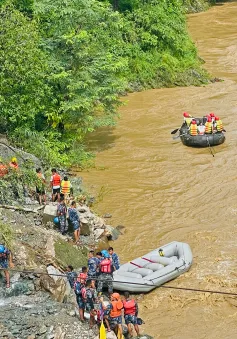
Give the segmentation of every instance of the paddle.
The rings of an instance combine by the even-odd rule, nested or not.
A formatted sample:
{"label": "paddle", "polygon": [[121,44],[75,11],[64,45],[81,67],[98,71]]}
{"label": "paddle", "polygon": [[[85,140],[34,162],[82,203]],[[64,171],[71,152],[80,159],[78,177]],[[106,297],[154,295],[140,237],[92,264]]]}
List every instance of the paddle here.
{"label": "paddle", "polygon": [[172,134],[176,134],[179,129],[180,128],[178,128],[174,130],[170,133]]}
{"label": "paddle", "polygon": [[106,331],[103,320],[104,314],[102,302],[100,304],[100,317],[101,319],[100,332],[99,338],[102,339],[106,339]]}

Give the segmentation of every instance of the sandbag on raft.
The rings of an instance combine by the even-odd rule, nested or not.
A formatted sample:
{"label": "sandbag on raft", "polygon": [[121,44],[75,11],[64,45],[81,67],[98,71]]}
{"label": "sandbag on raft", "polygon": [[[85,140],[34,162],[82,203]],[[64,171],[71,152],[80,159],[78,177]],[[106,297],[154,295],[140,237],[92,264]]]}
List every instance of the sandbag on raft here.
{"label": "sandbag on raft", "polygon": [[192,254],[189,244],[178,242],[172,242],[160,248],[156,249],[151,252],[133,260],[132,261],[121,266],[120,269],[113,273],[113,286],[116,290],[135,292],[147,292],[164,283],[177,277],[181,274],[189,270],[192,263]]}

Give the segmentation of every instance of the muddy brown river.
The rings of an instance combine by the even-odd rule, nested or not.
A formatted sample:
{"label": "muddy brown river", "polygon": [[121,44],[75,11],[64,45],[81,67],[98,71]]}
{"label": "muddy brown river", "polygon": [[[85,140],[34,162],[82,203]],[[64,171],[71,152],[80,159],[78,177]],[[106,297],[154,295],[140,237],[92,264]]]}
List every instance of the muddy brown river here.
{"label": "muddy brown river", "polygon": [[[237,109],[237,1],[232,1],[223,5],[215,6],[207,12],[188,16],[189,30],[199,50],[199,55],[206,61],[205,68],[215,77],[223,78],[224,82],[213,83],[208,86],[151,90],[131,94],[125,98],[127,105],[120,110],[121,117],[115,129],[101,131],[95,134],[90,142],[90,148],[97,152],[96,169],[81,174],[90,191],[100,193],[101,201],[96,206],[97,211],[102,214],[109,212],[114,216],[108,222],[115,226],[122,223],[126,228],[125,235],[120,237],[114,244],[115,251],[120,255],[121,261],[125,262],[174,240],[190,243],[193,252],[194,260],[191,270],[167,285],[223,291],[237,293],[237,266],[236,251],[237,229],[236,178]],[[237,338],[237,297],[207,293],[171,290],[158,288],[152,292],[139,298],[140,314],[146,323],[141,330],[157,338],[188,339]],[[224,144],[214,148],[215,156],[211,155],[208,148],[202,149],[187,148],[178,140],[173,140],[170,132],[181,125],[183,111],[187,111],[197,117],[212,111],[222,118],[227,138]]]}

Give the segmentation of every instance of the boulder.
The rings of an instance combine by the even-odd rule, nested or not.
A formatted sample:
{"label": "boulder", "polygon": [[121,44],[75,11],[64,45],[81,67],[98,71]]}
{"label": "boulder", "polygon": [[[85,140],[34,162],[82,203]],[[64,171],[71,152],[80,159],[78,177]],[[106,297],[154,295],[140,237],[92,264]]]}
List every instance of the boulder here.
{"label": "boulder", "polygon": [[91,231],[90,230],[90,224],[87,219],[86,219],[82,217],[82,218],[80,217],[81,228],[80,233],[82,235],[86,235],[84,236],[90,235]]}
{"label": "boulder", "polygon": [[101,238],[101,237],[104,233],[104,229],[95,229],[93,233],[94,234],[94,238],[97,239]]}
{"label": "boulder", "polygon": [[118,238],[121,233],[118,229],[114,228],[113,227],[109,225],[105,225],[105,233],[108,238],[108,240],[113,240],[113,241],[118,239]]}
{"label": "boulder", "polygon": [[49,204],[51,205],[46,205],[44,209],[43,218],[43,223],[46,225],[48,221],[53,222],[54,217],[57,215],[57,205]]}
{"label": "boulder", "polygon": [[54,339],[64,339],[66,335],[66,332],[63,332],[62,328],[60,326],[58,327],[57,327],[55,332]]}
{"label": "boulder", "polygon": [[[113,331],[109,332],[106,332],[106,339],[117,339],[117,337]],[[94,338],[95,339],[100,339],[100,336],[99,335]]]}
{"label": "boulder", "polygon": [[61,272],[53,266],[50,264],[47,268],[48,275],[41,275],[40,280],[40,284],[43,289],[50,292],[55,300],[59,302],[65,302],[68,298],[70,294],[71,290],[71,288],[66,277],[63,277]]}

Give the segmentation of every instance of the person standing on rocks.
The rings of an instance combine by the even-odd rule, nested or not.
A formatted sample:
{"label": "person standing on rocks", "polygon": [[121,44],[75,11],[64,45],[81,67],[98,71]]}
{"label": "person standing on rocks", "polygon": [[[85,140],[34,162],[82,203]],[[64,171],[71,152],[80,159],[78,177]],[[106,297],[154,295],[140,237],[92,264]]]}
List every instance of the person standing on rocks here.
{"label": "person standing on rocks", "polygon": [[116,271],[117,270],[120,268],[120,263],[118,255],[115,253],[114,252],[113,247],[109,247],[108,250],[109,253],[112,260],[113,267]]}
{"label": "person standing on rocks", "polygon": [[6,278],[6,288],[10,288],[10,275],[8,270],[8,266],[13,269],[14,265],[12,261],[12,255],[10,250],[3,245],[0,245],[0,270],[3,270],[4,273]]}
{"label": "person standing on rocks", "polygon": [[74,285],[77,278],[77,274],[74,270],[73,266],[69,265],[68,264],[66,271],[67,279],[72,289],[73,287],[74,289]]}
{"label": "person standing on rocks", "polygon": [[76,296],[77,304],[78,304],[80,320],[81,320],[83,323],[85,319],[84,316],[85,307],[86,299],[86,287],[85,289],[86,276],[84,273],[80,273],[80,274],[77,279],[77,280],[74,285],[74,289]]}
{"label": "person standing on rocks", "polygon": [[61,183],[61,195],[63,195],[66,202],[68,205],[70,198],[69,200],[71,190],[72,188],[71,183],[66,175],[65,177],[64,175],[64,178]]}
{"label": "person standing on rocks", "polygon": [[69,219],[73,226],[74,231],[75,243],[76,244],[78,245],[80,242],[79,243],[80,233],[80,224],[79,213],[76,208],[76,202],[74,201],[72,201],[71,206],[68,210]]}
{"label": "person standing on rocks", "polygon": [[98,293],[102,293],[103,287],[107,287],[108,289],[108,293],[111,294],[113,293],[112,274],[112,261],[111,261],[109,253],[106,253],[106,251],[103,251],[103,260],[100,262],[99,267],[99,273],[97,289]]}
{"label": "person standing on rocks", "polygon": [[95,315],[96,313],[94,304],[97,300],[97,294],[95,288],[93,287],[93,283],[91,280],[87,280],[85,288],[86,291],[85,296],[85,310],[90,313],[90,318],[89,325],[91,329],[95,323]]}
{"label": "person standing on rocks", "polygon": [[137,319],[138,313],[138,306],[135,300],[130,298],[129,292],[125,291],[127,292],[124,292],[124,297],[125,299],[123,301],[124,313],[124,317],[125,323],[128,327],[128,331],[131,338],[133,335],[133,331],[132,324],[137,334],[137,336],[139,336],[138,317]]}
{"label": "person standing on rocks", "polygon": [[39,204],[41,205],[42,203],[42,199],[44,200],[44,204],[46,204],[46,200],[45,183],[46,183],[45,176],[42,174],[41,169],[42,168],[37,168],[36,171],[36,175],[37,173],[38,180],[36,188],[36,192],[38,196],[39,200]]}
{"label": "person standing on rocks", "polygon": [[60,197],[60,202],[57,207],[57,213],[59,220],[60,227],[60,231],[62,234],[63,235],[67,232],[68,228],[66,217],[67,212],[67,208],[65,204],[64,197]]}
{"label": "person standing on rocks", "polygon": [[54,168],[51,170],[52,174],[50,181],[50,185],[52,189],[52,201],[53,203],[56,199],[57,197],[57,201],[60,202],[60,192],[61,178],[59,174],[58,174],[56,169]]}
{"label": "person standing on rocks", "polygon": [[93,287],[95,286],[95,280],[97,276],[97,259],[94,255],[94,251],[92,250],[91,250],[88,255],[88,279],[92,281]]}

